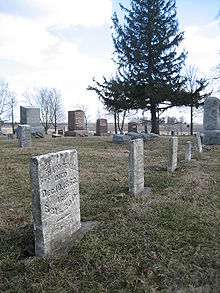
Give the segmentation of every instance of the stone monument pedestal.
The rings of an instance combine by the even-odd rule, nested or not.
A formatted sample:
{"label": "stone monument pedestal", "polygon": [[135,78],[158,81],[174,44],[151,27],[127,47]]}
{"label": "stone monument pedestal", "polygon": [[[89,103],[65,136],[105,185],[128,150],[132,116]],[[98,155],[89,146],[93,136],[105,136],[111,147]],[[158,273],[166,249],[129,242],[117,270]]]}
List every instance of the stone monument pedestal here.
{"label": "stone monument pedestal", "polygon": [[210,145],[214,144],[212,145],[220,144],[220,130],[207,130],[202,133],[204,133],[204,137],[203,142],[205,145]]}
{"label": "stone monument pedestal", "polygon": [[64,136],[67,137],[87,137],[88,135],[88,131],[84,130],[75,130],[73,131],[65,131],[65,132]]}

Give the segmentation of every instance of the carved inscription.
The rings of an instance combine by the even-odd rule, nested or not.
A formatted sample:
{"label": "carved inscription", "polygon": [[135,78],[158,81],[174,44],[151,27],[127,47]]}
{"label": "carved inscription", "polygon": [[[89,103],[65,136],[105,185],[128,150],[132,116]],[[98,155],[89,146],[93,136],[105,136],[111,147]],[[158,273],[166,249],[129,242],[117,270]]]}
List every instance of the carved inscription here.
{"label": "carved inscription", "polygon": [[45,243],[49,243],[56,240],[58,238],[63,239],[80,228],[80,208],[79,197],[78,174],[77,152],[73,150],[71,151],[67,151],[36,157],[32,159],[33,161],[32,165],[36,168],[37,166],[37,172],[39,177],[38,182],[38,189],[32,195],[32,202],[36,201],[35,196],[39,197],[39,203],[38,205],[40,210],[36,211],[34,216],[41,217],[41,220],[35,221],[41,223],[42,227],[40,227],[38,231],[42,231]]}

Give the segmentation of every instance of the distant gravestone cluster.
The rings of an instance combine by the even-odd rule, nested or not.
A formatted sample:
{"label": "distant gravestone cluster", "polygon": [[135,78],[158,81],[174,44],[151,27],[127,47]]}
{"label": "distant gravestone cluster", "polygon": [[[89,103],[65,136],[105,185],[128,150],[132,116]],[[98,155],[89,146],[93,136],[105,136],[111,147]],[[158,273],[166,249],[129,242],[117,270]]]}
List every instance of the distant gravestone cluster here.
{"label": "distant gravestone cluster", "polygon": [[[167,171],[169,172],[173,172],[176,170],[177,166],[177,162],[178,146],[178,137],[171,137],[169,141],[169,149],[168,162],[168,166]],[[203,152],[200,134],[196,133],[193,136],[194,144],[194,148],[196,153],[201,153]],[[185,161],[190,162],[191,160],[192,155],[191,154],[191,142],[189,141],[186,142],[185,151]]]}

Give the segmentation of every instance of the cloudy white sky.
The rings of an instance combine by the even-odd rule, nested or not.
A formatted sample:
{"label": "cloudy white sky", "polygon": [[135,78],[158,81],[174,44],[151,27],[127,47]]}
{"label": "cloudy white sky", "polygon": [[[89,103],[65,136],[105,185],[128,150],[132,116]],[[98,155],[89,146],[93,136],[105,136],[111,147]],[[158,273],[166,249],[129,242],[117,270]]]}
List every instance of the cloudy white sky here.
{"label": "cloudy white sky", "polygon": [[[119,11],[119,2],[128,7],[130,0],[10,0],[0,0],[0,77],[7,81],[11,90],[15,91],[19,100],[19,105],[26,105],[22,93],[34,87],[55,87],[61,90],[65,112],[76,109],[78,103],[84,105],[88,108],[88,113],[91,120],[96,120],[98,109],[102,112],[102,105],[94,93],[86,90],[87,86],[92,84],[92,77],[101,80],[103,75],[108,75],[114,72],[114,66],[111,59],[113,50],[110,27],[113,11]],[[180,29],[185,31],[185,39],[182,45],[188,52],[188,58],[187,63],[197,66],[200,72],[209,77],[214,66],[219,63],[220,42],[220,28],[215,18],[220,8],[220,0],[177,0],[177,10]],[[19,114],[16,119],[19,121]]]}

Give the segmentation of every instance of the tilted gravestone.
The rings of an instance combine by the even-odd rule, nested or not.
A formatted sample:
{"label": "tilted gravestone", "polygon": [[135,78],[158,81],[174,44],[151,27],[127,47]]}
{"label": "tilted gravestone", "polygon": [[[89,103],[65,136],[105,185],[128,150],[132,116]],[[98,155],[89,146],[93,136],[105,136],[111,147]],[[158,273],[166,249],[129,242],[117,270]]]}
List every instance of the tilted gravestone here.
{"label": "tilted gravestone", "polygon": [[128,125],[128,132],[133,132],[137,133],[137,128],[138,124],[135,122],[129,122]]}
{"label": "tilted gravestone", "polygon": [[168,162],[168,166],[167,171],[170,172],[174,172],[176,170],[177,166],[177,160],[178,144],[178,138],[176,137],[171,137],[169,140],[169,149]]}
{"label": "tilted gravestone", "polygon": [[34,221],[35,251],[35,255],[40,256],[52,256],[58,254],[63,251],[71,245],[73,235],[81,228],[80,213],[80,201],[79,192],[78,169],[77,150],[67,150],[34,157],[31,158],[30,168],[31,182],[32,210]]}
{"label": "tilted gravestone", "polygon": [[26,107],[20,106],[20,124],[25,125],[30,125],[31,127],[31,133],[34,134],[39,133],[43,138],[44,134],[44,129],[41,124],[40,119],[40,108],[32,107]]}
{"label": "tilted gravestone", "polygon": [[187,141],[185,147],[185,161],[189,161],[187,162],[191,161],[191,141]]}
{"label": "tilted gravestone", "polygon": [[203,129],[204,136],[203,143],[207,145],[216,144],[220,144],[220,101],[218,98],[212,97],[208,97],[205,99],[204,106]]}
{"label": "tilted gravestone", "polygon": [[18,139],[18,146],[22,148],[29,147],[31,147],[31,129],[30,125],[18,125],[17,133]]}
{"label": "tilted gravestone", "polygon": [[143,192],[144,190],[144,150],[143,139],[138,139],[134,140],[131,140],[129,144],[129,193],[131,196],[135,196]]}
{"label": "tilted gravestone", "polygon": [[108,135],[108,124],[107,119],[99,118],[98,120],[97,118],[96,127],[96,136],[103,136]]}
{"label": "tilted gravestone", "polygon": [[88,136],[88,132],[86,130],[85,116],[85,112],[81,110],[77,110],[75,111],[68,111],[68,131],[65,131],[65,136]]}

